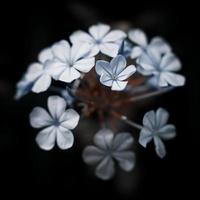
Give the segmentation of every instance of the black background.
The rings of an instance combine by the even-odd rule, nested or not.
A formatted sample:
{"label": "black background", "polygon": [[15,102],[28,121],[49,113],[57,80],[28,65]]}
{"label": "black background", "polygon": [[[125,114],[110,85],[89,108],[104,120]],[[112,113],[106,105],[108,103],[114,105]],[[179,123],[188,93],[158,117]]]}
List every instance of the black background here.
{"label": "black background", "polygon": [[[25,194],[27,187],[30,194],[40,197],[39,192],[46,196],[55,194],[64,197],[61,199],[73,199],[80,195],[81,198],[93,199],[110,197],[118,199],[143,199],[148,198],[153,199],[178,198],[183,195],[192,200],[198,189],[198,180],[199,169],[197,165],[199,158],[199,119],[198,115],[199,93],[199,36],[197,32],[199,26],[198,7],[191,2],[184,3],[164,2],[157,4],[133,1],[129,2],[123,1],[114,2],[102,1],[59,1],[44,3],[31,0],[27,2],[11,2],[1,3],[0,35],[0,154],[0,179],[2,192],[6,187],[9,191],[8,196],[17,187],[17,194]],[[114,23],[121,21],[127,21],[134,26],[142,28],[146,31],[148,36],[161,35],[167,39],[183,63],[183,68],[182,72],[187,78],[186,86],[160,97],[147,108],[141,110],[141,116],[147,110],[156,108],[160,106],[167,108],[171,114],[170,120],[177,125],[178,138],[167,143],[168,155],[163,161],[156,157],[152,147],[146,150],[138,146],[137,149],[138,153],[136,173],[132,175],[119,173],[113,180],[106,182],[96,179],[81,160],[81,149],[77,143],[68,151],[63,152],[56,148],[49,152],[41,151],[34,142],[36,131],[29,126],[28,116],[32,108],[36,105],[40,105],[46,101],[46,96],[30,95],[18,102],[14,102],[15,85],[25,71],[28,64],[35,60],[39,51],[43,48],[61,39],[66,38],[76,29],[86,29],[89,25],[99,22]],[[84,135],[84,129],[78,133]]]}

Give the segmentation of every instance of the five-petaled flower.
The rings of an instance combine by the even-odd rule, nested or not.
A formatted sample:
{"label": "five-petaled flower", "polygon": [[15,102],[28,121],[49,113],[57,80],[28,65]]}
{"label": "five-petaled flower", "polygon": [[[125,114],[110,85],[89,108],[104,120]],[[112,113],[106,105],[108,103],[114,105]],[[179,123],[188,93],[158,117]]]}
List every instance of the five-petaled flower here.
{"label": "five-petaled flower", "polygon": [[51,64],[50,66],[53,72],[53,77],[54,79],[69,83],[76,79],[80,78],[81,74],[80,72],[86,73],[90,71],[95,64],[95,58],[90,56],[89,57],[90,50],[89,46],[86,44],[74,44],[71,48],[68,42],[64,40],[63,40],[53,45],[52,49],[53,57],[54,55],[54,60]]}
{"label": "five-petaled flower", "polygon": [[15,98],[18,99],[27,93],[31,90],[32,92],[39,93],[47,90],[49,87],[51,83],[52,75],[52,71],[50,67],[49,66],[52,61],[53,57],[52,53],[51,48],[46,48],[39,53],[38,58],[39,62],[33,63],[29,66],[27,71],[17,85],[17,92]]}
{"label": "five-petaled flower", "polygon": [[128,150],[132,144],[133,142],[133,137],[128,133],[119,133],[115,135],[114,135],[112,131],[108,129],[101,129],[94,137],[94,142],[95,146],[91,145],[86,147],[83,152],[83,159],[87,164],[92,165],[97,165],[95,173],[97,177],[98,177],[103,180],[107,180],[113,177],[113,176],[115,172],[115,165],[114,161],[119,164],[120,168],[126,171],[130,171],[134,168],[135,164],[135,155],[132,151]]}
{"label": "five-petaled flower", "polygon": [[70,37],[70,41],[74,44],[78,43],[89,44],[90,46],[91,51],[91,55],[96,55],[100,52],[111,57],[115,57],[117,54],[119,50],[121,44],[126,35],[123,31],[119,30],[114,30],[110,31],[110,26],[109,26],[105,24],[96,24],[98,25],[94,25],[89,28],[89,34],[85,32],[80,30],[73,33]]}
{"label": "five-petaled flower", "polygon": [[133,60],[134,59],[138,57],[144,52],[145,52],[147,48],[152,47],[150,48],[155,48],[159,53],[163,54],[171,51],[171,48],[167,42],[162,38],[157,36],[157,37],[152,38],[149,44],[148,43],[146,34],[141,30],[139,29],[134,29],[129,31],[128,36],[131,41],[134,42],[135,46],[132,49],[130,56]]}
{"label": "five-petaled flower", "polygon": [[171,124],[167,124],[168,118],[169,118],[169,114],[165,109],[161,108],[159,108],[155,113],[153,110],[148,112],[144,115],[143,122],[143,127],[140,133],[139,142],[143,147],[146,147],[147,143],[148,143],[152,140],[154,141],[155,147],[156,152],[159,157],[162,158],[166,155],[166,150],[164,144],[161,139],[166,140],[168,140],[173,138],[177,135],[176,134],[175,126]]}
{"label": "five-petaled flower", "polygon": [[100,60],[96,62],[96,66],[95,68],[98,75],[100,75],[100,82],[104,85],[110,87],[111,87],[112,90],[119,91],[123,90],[126,86],[128,82],[129,81],[124,81],[137,71],[134,65],[131,65],[127,67],[126,66],[127,63],[125,57],[121,55],[118,55],[118,56],[112,59],[110,63],[106,61],[102,60]]}
{"label": "five-petaled flower", "polygon": [[185,83],[185,77],[176,73],[175,72],[181,69],[181,63],[179,59],[172,53],[170,52],[163,55],[158,52],[156,48],[149,47],[146,52],[142,53],[142,54],[137,60],[138,67],[137,69],[140,73],[144,75],[144,76],[153,75],[151,79],[152,83],[157,86],[161,87],[165,87],[169,85],[174,86],[183,86]]}
{"label": "five-petaled flower", "polygon": [[51,150],[54,146],[56,141],[58,146],[61,149],[67,149],[71,147],[73,145],[74,141],[74,137],[71,131],[73,129],[77,126],[79,119],[79,115],[76,111],[72,109],[67,109],[66,111],[66,101],[62,98],[58,96],[50,96],[48,99],[48,108],[50,113],[49,113],[44,109],[41,107],[35,107],[31,113],[30,114],[30,123],[32,127],[37,128],[45,128],[39,132],[36,138],[36,141],[40,148],[46,150]]}

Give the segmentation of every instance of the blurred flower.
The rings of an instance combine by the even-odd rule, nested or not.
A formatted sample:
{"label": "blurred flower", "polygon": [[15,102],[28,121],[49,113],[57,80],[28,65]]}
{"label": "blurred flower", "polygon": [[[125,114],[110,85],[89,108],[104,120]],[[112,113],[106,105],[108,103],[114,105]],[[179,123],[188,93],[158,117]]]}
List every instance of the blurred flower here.
{"label": "blurred flower", "polygon": [[51,48],[47,48],[43,50],[42,50],[39,55],[38,58],[39,62],[38,63],[34,63],[29,66],[27,71],[22,78],[17,84],[17,91],[15,97],[17,99],[19,99],[30,91],[37,93],[45,91],[48,89],[51,83],[51,76],[52,72],[50,68],[49,69],[49,64],[50,64],[53,58],[52,51],[51,53]]}
{"label": "blurred flower", "polygon": [[133,74],[135,73],[136,69],[134,65],[129,65],[131,66],[126,67],[126,60],[124,56],[120,55],[118,55],[118,56],[112,59],[110,63],[106,61],[102,60],[100,60],[96,62],[96,66],[95,68],[98,75],[100,75],[100,82],[104,85],[112,88],[110,89],[113,90],[120,91],[123,90],[125,88],[128,82],[129,81],[124,81],[128,78]]}
{"label": "blurred flower", "polygon": [[88,45],[86,44],[74,44],[71,48],[68,42],[64,40],[63,40],[53,45],[52,50],[52,52],[54,56],[54,62],[51,63],[50,67],[53,72],[54,70],[53,75],[54,79],[69,83],[76,79],[80,78],[81,74],[80,72],[86,73],[90,71],[91,69],[95,64],[95,58],[93,57],[88,57],[89,53],[90,50]]}
{"label": "blurred flower", "polygon": [[159,157],[162,158],[166,155],[166,150],[164,144],[161,139],[166,140],[168,140],[173,138],[177,135],[176,134],[175,126],[171,124],[167,124],[168,118],[169,118],[169,114],[165,109],[161,108],[158,108],[156,112],[152,111],[147,112],[144,116],[143,121],[143,127],[140,133],[139,142],[142,146],[146,148],[147,143],[148,143],[152,140],[154,141],[155,147],[156,152]]}
{"label": "blurred flower", "polygon": [[44,150],[51,150],[54,146],[56,141],[59,148],[64,150],[70,148],[73,144],[74,140],[74,136],[70,130],[74,129],[77,125],[79,120],[79,115],[76,111],[72,109],[67,109],[66,111],[66,101],[62,98],[58,96],[50,96],[48,99],[48,108],[50,113],[49,113],[44,109],[40,107],[35,107],[31,113],[30,114],[30,123],[32,127],[37,128],[45,128],[39,132],[36,138],[36,141],[40,148]]}
{"label": "blurred flower", "polygon": [[159,37],[155,37],[151,40],[149,44],[148,43],[146,34],[141,30],[139,29],[132,29],[134,30],[130,30],[128,34],[129,39],[137,45],[135,46],[134,46],[130,55],[131,58],[134,59],[138,57],[144,52],[145,52],[148,47],[152,47],[157,49],[161,54],[166,53],[171,51],[171,47],[169,45],[163,38]]}
{"label": "blurred flower", "polygon": [[134,168],[135,164],[135,155],[132,151],[128,150],[132,144],[133,142],[133,137],[128,133],[120,133],[114,136],[113,132],[111,130],[107,129],[101,129],[94,137],[94,142],[95,146],[91,145],[86,147],[83,152],[83,161],[90,165],[97,165],[95,173],[97,177],[101,178],[99,179],[107,180],[113,177],[115,170],[114,161],[116,161],[122,169],[126,171],[130,171]]}
{"label": "blurred flower", "polygon": [[123,31],[119,30],[116,30],[110,31],[110,26],[109,26],[105,24],[96,24],[98,25],[94,25],[89,28],[89,34],[85,32],[80,30],[75,32],[70,36],[70,40],[73,44],[80,43],[85,43],[90,45],[91,53],[91,55],[96,55],[100,52],[111,57],[115,57],[117,54],[120,47],[121,43],[126,36],[126,35]]}
{"label": "blurred flower", "polygon": [[175,72],[181,69],[181,65],[180,61],[174,54],[170,52],[165,54],[166,55],[161,55],[155,48],[151,47],[149,47],[146,52],[143,52],[141,56],[137,59],[137,64],[139,65],[137,69],[140,73],[146,76],[150,75],[154,76],[152,80],[152,82],[156,85],[160,87],[165,87],[169,85],[176,86],[183,86],[185,83],[185,77],[181,75],[174,73]]}
{"label": "blurred flower", "polygon": [[127,58],[129,57],[132,51],[132,44],[126,40],[123,40],[123,41],[118,52],[118,55],[122,55]]}

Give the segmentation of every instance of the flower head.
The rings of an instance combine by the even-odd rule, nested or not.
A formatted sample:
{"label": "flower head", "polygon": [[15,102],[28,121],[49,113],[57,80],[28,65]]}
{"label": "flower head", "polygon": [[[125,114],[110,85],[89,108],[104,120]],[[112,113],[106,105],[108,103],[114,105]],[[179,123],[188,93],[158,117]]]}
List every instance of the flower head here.
{"label": "flower head", "polygon": [[54,79],[69,83],[76,79],[80,78],[81,74],[80,72],[86,73],[89,72],[94,65],[95,63],[95,58],[89,56],[90,49],[88,45],[86,44],[74,44],[71,48],[68,42],[64,40],[63,40],[53,45],[52,50],[52,52],[54,57],[54,61],[50,66],[52,71],[53,70],[54,71],[53,75]]}
{"label": "flower head", "polygon": [[46,150],[51,150],[54,146],[57,141],[58,148],[62,149],[66,149],[70,148],[73,144],[74,140],[74,137],[71,131],[73,129],[77,126],[79,119],[79,115],[76,111],[72,109],[67,109],[66,111],[66,101],[62,98],[58,96],[50,96],[48,99],[48,105],[49,113],[44,109],[40,107],[35,107],[31,113],[30,114],[30,123],[32,127],[37,128],[45,128],[39,132],[36,138],[36,141],[40,148]]}
{"label": "flower head", "polygon": [[134,46],[130,55],[131,58],[134,59],[138,57],[144,52],[145,52],[148,47],[152,47],[156,49],[161,53],[161,54],[166,53],[171,51],[171,47],[169,45],[164,39],[160,37],[156,37],[152,38],[152,39],[148,45],[148,43],[146,34],[141,30],[139,29],[134,29],[129,31],[128,36],[131,41],[135,43],[135,46]]}
{"label": "flower head", "polygon": [[169,85],[176,86],[183,86],[185,83],[185,77],[176,73],[175,72],[181,69],[181,64],[179,60],[174,54],[170,52],[163,55],[156,49],[152,47],[149,47],[146,52],[142,53],[142,54],[137,60],[138,67],[137,70],[142,74],[146,76],[149,75],[153,75],[153,77],[151,81],[157,86],[161,87],[165,87]]}
{"label": "flower head", "polygon": [[162,143],[162,139],[164,140],[168,140],[174,138],[176,135],[175,126],[171,124],[167,124],[168,118],[169,118],[169,114],[165,109],[161,108],[158,108],[156,112],[152,111],[147,112],[144,116],[143,121],[143,127],[140,133],[139,142],[143,147],[146,147],[147,143],[148,143],[152,140],[154,141],[155,147],[156,152],[159,157],[162,158],[166,155],[166,151],[163,141]]}
{"label": "flower head", "polygon": [[126,86],[128,82],[129,81],[124,81],[128,78],[133,74],[135,73],[136,69],[134,65],[129,65],[131,66],[126,67],[126,60],[124,56],[120,55],[119,55],[112,59],[110,63],[106,61],[102,60],[97,61],[96,64],[96,71],[99,76],[100,74],[100,82],[104,85],[109,87],[113,90],[119,91],[123,90]]}
{"label": "flower head", "polygon": [[121,43],[126,36],[126,35],[123,31],[119,30],[114,30],[110,31],[110,26],[109,26],[105,24],[99,24],[89,27],[89,34],[85,32],[80,30],[73,33],[70,37],[70,41],[74,44],[78,43],[79,44],[88,44],[90,47],[91,51],[91,55],[96,55],[100,52],[111,57],[115,57],[117,54]]}
{"label": "flower head", "polygon": [[29,66],[27,71],[24,75],[22,79],[18,82],[17,87],[17,92],[15,98],[18,99],[25,95],[27,93],[31,90],[32,92],[39,93],[47,90],[51,84],[52,72],[49,66],[53,58],[51,48],[46,48],[39,53],[38,58],[39,62],[33,63]]}
{"label": "flower head", "polygon": [[130,171],[134,168],[135,164],[135,155],[132,151],[128,150],[132,144],[133,142],[133,137],[128,133],[120,133],[116,135],[114,135],[112,131],[108,129],[103,129],[96,133],[94,137],[94,142],[95,146],[91,145],[86,147],[83,152],[83,159],[87,164],[92,165],[97,165],[95,173],[97,177],[104,180],[108,180],[108,179],[112,178],[115,172],[115,165],[114,161],[115,161],[119,164],[120,168],[126,171]]}

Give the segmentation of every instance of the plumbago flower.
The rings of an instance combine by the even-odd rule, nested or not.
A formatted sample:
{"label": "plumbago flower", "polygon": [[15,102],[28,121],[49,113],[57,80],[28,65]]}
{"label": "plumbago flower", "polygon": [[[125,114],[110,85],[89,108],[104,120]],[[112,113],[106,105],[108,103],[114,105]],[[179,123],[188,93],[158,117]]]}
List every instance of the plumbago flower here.
{"label": "plumbago flower", "polygon": [[173,139],[176,135],[176,133],[175,126],[171,124],[167,124],[168,118],[169,118],[169,114],[165,109],[161,108],[158,108],[156,112],[154,111],[150,111],[145,114],[143,120],[143,128],[142,128],[140,133],[139,142],[142,146],[146,148],[147,143],[151,142],[151,140],[153,140],[155,145],[155,149],[157,154],[160,158],[162,158],[166,155],[166,151],[163,141],[162,143],[162,139],[165,140]]}
{"label": "plumbago flower", "polygon": [[181,69],[181,65],[180,61],[174,54],[170,52],[163,55],[158,52],[157,50],[152,47],[149,47],[146,52],[142,53],[142,54],[137,60],[137,64],[139,65],[137,69],[143,76],[153,75],[153,77],[151,80],[154,85],[156,85],[160,87],[165,87],[169,85],[174,86],[183,86],[185,83],[185,77],[176,73],[175,72]]}
{"label": "plumbago flower", "polygon": [[95,58],[90,56],[89,57],[90,49],[89,45],[85,44],[74,44],[71,48],[68,42],[64,40],[63,40],[53,45],[52,50],[53,55],[55,60],[51,63],[50,67],[56,71],[53,75],[54,79],[69,83],[76,79],[80,78],[81,74],[80,72],[86,73],[90,71],[95,64]]}
{"label": "plumbago flower", "polygon": [[48,108],[50,113],[49,113],[44,109],[40,107],[35,107],[31,113],[30,116],[30,123],[32,127],[37,128],[45,128],[39,132],[36,138],[36,141],[40,148],[44,150],[51,150],[54,146],[56,142],[57,144],[60,149],[67,149],[71,147],[73,145],[74,141],[74,137],[71,131],[73,129],[77,126],[79,119],[79,115],[75,110],[71,109],[65,110],[67,105],[66,106],[66,101],[62,98],[58,96],[50,96],[48,99]]}
{"label": "plumbago flower", "polygon": [[147,48],[152,47],[150,48],[155,48],[156,50],[162,54],[162,53],[166,53],[171,51],[171,48],[169,44],[162,38],[157,36],[157,37],[152,38],[152,39],[148,45],[148,43],[146,34],[141,30],[139,29],[134,29],[129,31],[128,36],[131,41],[134,42],[135,45],[132,50],[130,54],[130,56],[133,60],[134,59],[138,57],[144,52],[145,52]]}
{"label": "plumbago flower", "polygon": [[115,161],[116,161],[122,170],[129,172],[134,168],[135,164],[135,155],[132,151],[128,150],[132,144],[134,140],[130,133],[119,133],[115,135],[114,135],[112,131],[108,129],[101,129],[94,137],[94,142],[95,146],[91,145],[86,147],[83,152],[83,161],[90,165],[97,165],[95,172],[96,176],[101,179],[106,180],[112,178],[115,173]]}
{"label": "plumbago flower", "polygon": [[134,65],[129,65],[131,66],[126,67],[126,59],[122,55],[118,55],[118,56],[112,59],[110,63],[106,61],[102,60],[97,61],[96,66],[95,68],[98,75],[100,75],[100,82],[104,85],[109,87],[113,90],[119,91],[124,90],[128,82],[129,81],[124,81],[137,71]]}
{"label": "plumbago flower", "polygon": [[31,90],[32,92],[39,93],[47,90],[49,87],[51,83],[52,73],[51,69],[49,66],[53,57],[52,53],[51,48],[46,48],[40,52],[38,58],[39,62],[34,63],[29,66],[27,71],[21,80],[18,82],[17,87],[17,92],[15,98],[18,99],[20,98],[26,94]]}
{"label": "plumbago flower", "polygon": [[[98,121],[101,126],[106,124],[108,128],[100,130],[94,137],[94,145],[90,145],[85,148],[83,152],[83,160],[90,165],[96,165],[95,175],[103,180],[108,180],[114,176],[115,172],[115,164],[125,171],[129,171],[133,169],[135,165],[135,154],[129,148],[133,142],[133,138],[130,133],[119,133],[115,135],[109,127],[118,128],[119,120],[139,130],[139,143],[144,147],[153,140],[157,155],[162,159],[166,154],[166,150],[162,140],[166,140],[174,138],[176,134],[175,126],[167,123],[169,115],[167,111],[160,107],[156,112],[152,111],[147,112],[144,116],[142,126],[131,120],[126,116],[134,112],[132,103],[167,92],[172,88],[166,86],[183,86],[185,82],[185,77],[176,73],[181,67],[181,63],[172,51],[170,46],[161,37],[155,37],[148,43],[145,33],[139,29],[132,30],[128,32],[128,39],[122,30],[110,30],[110,26],[103,24],[99,24],[89,27],[89,33],[81,31],[74,32],[70,37],[71,45],[65,39],[55,43],[50,47],[40,52],[38,58],[38,62],[31,64],[23,77],[17,85],[17,90],[15,98],[18,99],[31,91],[38,93],[46,91],[59,94],[61,96],[49,96],[47,103],[48,111],[40,107],[35,107],[30,114],[30,123],[33,128],[43,128],[36,137],[36,141],[40,148],[44,150],[51,150],[56,144],[61,149],[65,150],[73,146],[74,138],[72,131],[78,124],[80,116],[73,108],[66,109],[67,105],[74,108],[79,108],[81,116],[84,118],[92,117]],[[95,62],[96,55],[102,59]],[[57,84],[57,81],[62,81],[62,84]],[[55,80],[51,86],[52,78]],[[131,63],[127,67],[127,62]],[[153,85],[157,87],[148,87]],[[136,67],[132,64],[136,63]],[[80,138],[79,142],[83,142]]]}
{"label": "plumbago flower", "polygon": [[73,44],[76,43],[86,44],[90,45],[91,53],[91,55],[96,55],[100,52],[111,57],[115,57],[117,54],[119,50],[121,44],[126,35],[123,31],[119,30],[114,30],[110,31],[110,26],[105,24],[96,24],[98,25],[94,25],[89,28],[89,34],[85,32],[80,30],[75,32],[70,36],[70,40]]}

